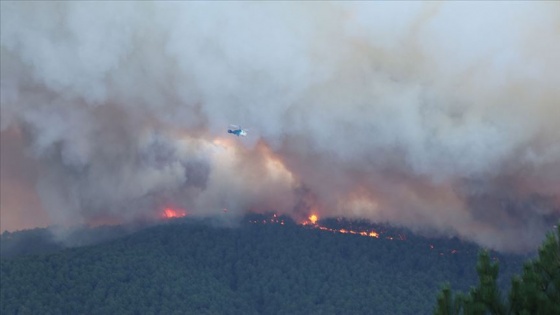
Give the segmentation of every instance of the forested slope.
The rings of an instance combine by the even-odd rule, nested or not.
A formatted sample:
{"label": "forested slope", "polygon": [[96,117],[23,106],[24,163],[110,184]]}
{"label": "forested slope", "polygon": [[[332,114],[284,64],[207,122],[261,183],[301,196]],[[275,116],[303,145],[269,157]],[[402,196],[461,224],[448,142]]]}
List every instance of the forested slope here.
{"label": "forested slope", "polygon": [[[455,240],[437,240],[409,235],[402,241],[334,233],[297,225],[286,219],[286,224],[244,224],[235,228],[224,228],[183,218],[168,224],[148,228],[127,236],[98,245],[67,249],[54,253],[1,259],[1,314],[8,314],[234,314],[431,314],[441,283],[448,282],[455,288],[464,290],[477,283],[476,266],[478,247]],[[506,285],[513,272],[519,272],[522,260],[519,256],[504,256],[493,253],[493,257],[500,260],[501,285]]]}

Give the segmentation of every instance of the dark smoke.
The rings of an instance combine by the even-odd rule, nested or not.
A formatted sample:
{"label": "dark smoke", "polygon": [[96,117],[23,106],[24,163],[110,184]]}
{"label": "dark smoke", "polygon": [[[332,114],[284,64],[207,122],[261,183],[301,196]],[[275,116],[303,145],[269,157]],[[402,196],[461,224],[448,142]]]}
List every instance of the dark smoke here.
{"label": "dark smoke", "polygon": [[[456,235],[496,249],[520,251],[533,249],[560,216],[560,58],[560,5],[554,2],[454,3],[337,3],[71,2],[1,1],[1,199],[2,231],[52,224],[77,224],[157,218],[166,204],[181,207],[193,215],[216,216],[226,207],[234,217],[248,211],[276,211],[299,218],[314,210],[321,216],[339,216],[388,222],[417,230]],[[237,139],[225,132],[230,122],[250,128],[249,138]]]}

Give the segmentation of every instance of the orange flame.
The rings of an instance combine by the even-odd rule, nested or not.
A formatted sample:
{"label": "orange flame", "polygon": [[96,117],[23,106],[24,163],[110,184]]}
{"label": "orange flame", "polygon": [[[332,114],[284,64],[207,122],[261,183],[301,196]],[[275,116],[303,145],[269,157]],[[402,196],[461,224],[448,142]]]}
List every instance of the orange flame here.
{"label": "orange flame", "polygon": [[[315,229],[332,233],[349,234],[362,236],[375,238],[379,238],[383,237],[383,239],[398,241],[406,241],[408,237],[404,234],[398,233],[397,236],[386,235],[387,231],[376,231],[370,228],[359,228],[355,229],[349,228],[333,228],[321,225],[318,216],[315,214],[311,214],[307,219],[299,224],[309,229]],[[249,220],[249,223],[256,224],[277,224],[284,225],[285,221],[275,213],[271,217],[260,220]],[[445,252],[439,252],[439,256],[445,256],[447,252],[451,254],[460,254],[460,251],[455,248]],[[178,217],[174,214],[176,210],[165,208],[166,217]],[[435,247],[433,244],[429,244],[429,249],[434,251]],[[493,256],[494,261],[498,259]],[[185,215],[184,210],[181,216]],[[173,213],[173,215],[169,215],[169,213]],[[169,209],[173,212],[168,212]]]}
{"label": "orange flame", "polygon": [[[361,231],[345,229],[344,228],[340,229],[331,228],[323,226],[318,223],[318,216],[315,214],[311,214],[308,219],[299,224],[324,231],[329,231],[329,232],[345,234],[350,234],[364,236],[368,237],[379,238],[380,234],[376,231],[372,230],[363,230]],[[401,240],[405,240],[402,237]]]}
{"label": "orange flame", "polygon": [[162,215],[163,218],[168,219],[184,217],[186,216],[186,211],[182,209],[174,209],[170,207],[168,207],[163,210]]}
{"label": "orange flame", "polygon": [[[315,224],[313,224],[313,228],[316,228],[320,230],[327,231],[335,233],[348,234],[364,236],[368,237],[379,238],[380,234],[378,232],[374,231],[360,231],[345,229],[336,229],[323,226]],[[305,221],[302,225],[312,225],[308,222],[310,221]],[[311,217],[310,220],[311,222]]]}
{"label": "orange flame", "polygon": [[317,215],[313,214],[310,216],[309,216],[308,220],[309,218],[309,220],[312,224],[316,224],[316,223],[318,219]]}

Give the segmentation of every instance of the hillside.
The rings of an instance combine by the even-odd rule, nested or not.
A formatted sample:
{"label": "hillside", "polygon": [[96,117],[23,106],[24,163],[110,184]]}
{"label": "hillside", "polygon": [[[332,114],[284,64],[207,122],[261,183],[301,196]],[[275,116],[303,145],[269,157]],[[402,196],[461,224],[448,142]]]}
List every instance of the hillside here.
{"label": "hillside", "polygon": [[[240,226],[234,228],[216,227],[205,221],[186,219],[173,220],[167,224],[149,227],[121,237],[95,245],[63,249],[51,249],[52,253],[3,258],[1,266],[1,314],[53,313],[124,314],[132,313],[153,314],[317,314],[427,314],[432,313],[437,294],[445,281],[455,289],[465,290],[477,283],[476,266],[478,247],[453,239],[429,239],[387,227],[374,227],[383,233],[379,238],[321,230],[313,226],[297,225],[287,218],[273,218],[255,215],[247,218]],[[506,287],[512,274],[520,271],[523,257],[492,254],[500,262],[501,285]],[[322,224],[332,229],[366,229],[365,224],[331,220]]]}

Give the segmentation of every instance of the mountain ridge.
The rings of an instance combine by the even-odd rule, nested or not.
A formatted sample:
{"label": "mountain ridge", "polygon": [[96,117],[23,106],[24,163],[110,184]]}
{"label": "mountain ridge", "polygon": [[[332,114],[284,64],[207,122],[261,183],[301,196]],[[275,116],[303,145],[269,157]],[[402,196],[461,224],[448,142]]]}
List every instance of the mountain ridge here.
{"label": "mountain ridge", "polygon": [[[253,219],[265,221],[275,217],[264,215],[253,215],[236,227],[219,226],[210,220],[197,220],[189,218],[174,219],[160,225],[146,227],[98,244],[63,249],[53,252],[2,259],[2,314],[13,314],[27,310],[33,313],[126,313],[269,314],[333,314],[353,312],[359,314],[431,314],[438,291],[444,282],[449,282],[453,288],[465,290],[477,282],[475,267],[479,247],[456,239],[439,240],[408,234],[406,240],[369,237],[322,230],[310,225],[300,225],[284,217],[277,217],[278,223],[249,223]],[[522,257],[492,252],[493,257],[500,262],[500,286],[508,287],[511,274],[521,271]],[[334,229],[347,223],[334,220],[320,224]],[[452,255],[451,249],[459,250]]]}

